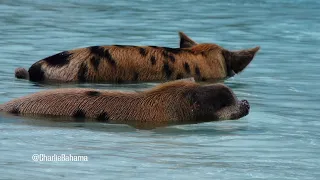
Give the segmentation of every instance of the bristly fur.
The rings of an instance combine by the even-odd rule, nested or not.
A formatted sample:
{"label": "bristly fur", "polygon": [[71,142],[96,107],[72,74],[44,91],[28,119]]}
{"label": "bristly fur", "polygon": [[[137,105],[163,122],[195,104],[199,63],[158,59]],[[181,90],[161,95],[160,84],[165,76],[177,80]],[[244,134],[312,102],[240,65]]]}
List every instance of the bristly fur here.
{"label": "bristly fur", "polygon": [[[74,121],[81,122],[90,119],[100,122],[132,124],[143,124],[152,127],[175,124],[197,123],[222,119],[226,117],[235,118],[240,118],[249,113],[237,107],[237,100],[230,88],[227,87],[222,84],[215,84],[207,86],[202,86],[196,83],[193,78],[185,79],[173,81],[159,85],[151,89],[139,92],[102,91],[92,89],[70,88],[42,91],[37,93],[12,100],[0,106],[1,111],[7,112],[17,115],[33,115],[63,117],[71,117]],[[218,115],[223,111],[223,117]]]}

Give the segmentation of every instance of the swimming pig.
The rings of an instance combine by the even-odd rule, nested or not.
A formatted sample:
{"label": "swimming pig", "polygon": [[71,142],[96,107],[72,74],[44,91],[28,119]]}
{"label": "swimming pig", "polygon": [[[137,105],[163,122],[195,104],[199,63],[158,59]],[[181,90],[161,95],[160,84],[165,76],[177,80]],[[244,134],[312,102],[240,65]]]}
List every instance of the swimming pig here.
{"label": "swimming pig", "polygon": [[23,68],[16,68],[15,73],[16,78],[28,79],[36,82],[47,81],[70,82],[106,82],[115,83],[130,82],[165,81],[193,77],[198,81],[211,81],[222,80],[232,76],[240,72],[251,62],[259,48],[259,47],[237,51],[230,51],[219,46],[220,45],[206,43],[198,44],[188,37],[185,33],[180,32],[180,48],[174,48],[151,46],[128,46],[124,45],[96,46],[88,47],[65,51],[59,53],[43,59],[33,64],[28,71]]}
{"label": "swimming pig", "polygon": [[188,124],[212,121],[234,119],[238,119],[247,115],[250,107],[248,101],[244,100],[239,101],[230,88],[222,84],[200,85],[191,78],[189,79],[177,80],[161,84],[151,89],[143,91],[137,92],[103,91],[91,89],[86,89],[76,88],[48,90],[12,100],[4,104],[0,105],[0,111],[3,111],[19,115],[37,115],[59,117],[72,117],[71,120],[84,121],[86,120],[110,123],[122,123],[135,126],[152,128],[162,126],[178,124]]}

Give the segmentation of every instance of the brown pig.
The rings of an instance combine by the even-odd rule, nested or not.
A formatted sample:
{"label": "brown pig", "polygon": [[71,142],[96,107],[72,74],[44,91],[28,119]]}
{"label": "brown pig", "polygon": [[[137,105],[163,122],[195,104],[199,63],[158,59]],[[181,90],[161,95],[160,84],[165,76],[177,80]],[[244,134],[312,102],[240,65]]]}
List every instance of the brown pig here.
{"label": "brown pig", "polygon": [[15,99],[0,105],[0,111],[18,115],[41,116],[60,118],[68,118],[72,121],[95,121],[108,123],[127,124],[137,127],[144,128],[151,128],[179,124],[189,124],[213,121],[238,119],[247,115],[250,108],[248,101],[244,100],[239,101],[230,88],[222,84],[200,85],[191,78],[189,79],[177,80],[161,84],[151,89],[137,92],[104,91],[92,89],[71,88],[50,90],[40,92]]}

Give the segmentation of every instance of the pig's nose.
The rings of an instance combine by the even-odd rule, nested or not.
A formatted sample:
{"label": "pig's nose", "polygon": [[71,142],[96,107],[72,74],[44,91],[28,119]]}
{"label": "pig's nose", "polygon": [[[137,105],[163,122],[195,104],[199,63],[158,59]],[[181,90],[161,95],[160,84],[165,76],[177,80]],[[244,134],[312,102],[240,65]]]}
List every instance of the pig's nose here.
{"label": "pig's nose", "polygon": [[246,100],[241,100],[241,104],[248,110],[250,109],[250,106],[248,101]]}

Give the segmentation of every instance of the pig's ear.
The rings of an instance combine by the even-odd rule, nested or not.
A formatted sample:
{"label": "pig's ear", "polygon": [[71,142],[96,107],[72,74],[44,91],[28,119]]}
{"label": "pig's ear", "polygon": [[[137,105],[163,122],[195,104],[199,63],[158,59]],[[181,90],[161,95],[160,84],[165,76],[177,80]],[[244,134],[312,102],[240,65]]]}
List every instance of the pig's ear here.
{"label": "pig's ear", "polygon": [[259,51],[260,47],[258,45],[258,47],[236,51],[232,51],[224,50],[223,54],[228,68],[231,68],[227,70],[229,71],[232,71],[237,74],[244,70],[253,59],[256,53]]}
{"label": "pig's ear", "polygon": [[190,38],[185,34],[183,32],[179,32],[180,42],[180,48],[190,48],[196,45],[198,44]]}

